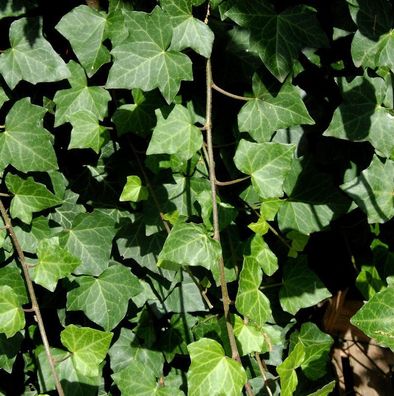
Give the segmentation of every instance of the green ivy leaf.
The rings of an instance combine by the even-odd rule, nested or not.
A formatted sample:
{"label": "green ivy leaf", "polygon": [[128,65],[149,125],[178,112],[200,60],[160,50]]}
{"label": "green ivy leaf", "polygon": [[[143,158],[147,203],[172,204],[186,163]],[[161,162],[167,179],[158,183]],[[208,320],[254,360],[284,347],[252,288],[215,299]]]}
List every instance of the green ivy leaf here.
{"label": "green ivy leaf", "polygon": [[356,279],[356,286],[366,300],[371,299],[375,294],[383,289],[385,285],[384,281],[382,280],[376,267],[371,265],[362,265],[359,273]]}
{"label": "green ivy leaf", "polygon": [[171,42],[172,34],[171,20],[157,7],[149,14],[138,12],[130,12],[131,16],[128,20],[130,30],[135,32],[123,44],[115,45],[111,53],[114,57],[114,63],[110,71],[106,86],[110,88],[140,88],[145,91],[159,88],[167,102],[171,103],[178,91],[182,80],[192,80],[192,65],[190,59],[182,53],[168,49]]}
{"label": "green ivy leaf", "polygon": [[275,143],[253,143],[245,140],[241,140],[237,148],[234,160],[235,164],[239,170],[251,176],[253,186],[262,198],[281,197],[283,194],[283,183],[285,178],[291,167],[291,162],[295,148],[294,145]]}
{"label": "green ivy leaf", "polygon": [[184,160],[188,160],[201,148],[203,141],[202,133],[199,128],[194,125],[195,118],[188,109],[180,105],[176,105],[166,119],[158,109],[156,113],[158,120],[147,150],[147,155],[156,154],[175,154]]}
{"label": "green ivy leaf", "polygon": [[52,144],[52,137],[48,131],[43,128],[42,124],[42,120],[46,111],[44,108],[31,104],[28,98],[23,98],[15,103],[6,116],[5,125],[5,131],[0,133],[0,171],[10,164],[22,172],[35,171],[46,171],[58,168],[55,153]]}
{"label": "green ivy leaf", "polygon": [[313,392],[307,395],[310,396],[327,396],[331,394],[331,392],[333,392],[336,385],[336,381],[334,380],[333,380],[319,389],[314,392]]}
{"label": "green ivy leaf", "polygon": [[302,124],[314,124],[314,120],[310,117],[306,108],[301,98],[299,89],[289,82],[284,83],[277,95],[273,96],[270,94],[261,94],[263,85],[257,74],[253,75],[253,86],[254,98],[247,101],[238,114],[238,127],[241,132],[247,132],[258,142],[266,142],[270,140],[272,135],[276,130]]}
{"label": "green ivy leaf", "polygon": [[133,331],[126,328],[122,328],[119,338],[111,347],[109,352],[111,367],[112,371],[116,373],[127,367],[134,362],[140,362],[158,377],[161,375],[163,369],[164,359],[162,352],[142,347],[138,342],[138,338]]}
{"label": "green ivy leaf", "polygon": [[342,90],[343,102],[335,111],[331,122],[324,135],[352,141],[369,141],[378,153],[386,157],[390,157],[394,152],[394,131],[392,110],[381,105],[384,99],[385,85],[383,79],[358,76],[349,83],[344,79],[340,80]]}
{"label": "green ivy leaf", "polygon": [[303,343],[305,356],[301,366],[302,370],[307,378],[311,380],[316,380],[322,377],[326,374],[331,347],[334,341],[331,336],[323,332],[313,323],[309,322],[302,324],[300,331],[295,338],[297,338],[297,342]]}
{"label": "green ivy leaf", "polygon": [[25,324],[25,316],[19,300],[18,296],[10,286],[4,285],[0,285],[0,332],[5,334],[7,338],[11,338],[17,333],[24,328]]}
{"label": "green ivy leaf", "polygon": [[106,18],[104,13],[96,11],[91,7],[84,5],[75,8],[70,12],[64,16],[56,26],[56,28],[62,35],[68,39],[78,59],[85,69],[88,76],[90,77],[104,64],[110,61],[110,54],[108,50],[102,43],[107,37],[106,30]]}
{"label": "green ivy leaf", "polygon": [[209,269],[218,261],[221,251],[219,243],[211,238],[207,233],[205,229],[202,225],[191,223],[177,223],[172,229],[166,240],[158,258],[158,266],[164,268],[173,269],[177,269],[181,266],[202,266]]}
{"label": "green ivy leaf", "polygon": [[125,368],[118,372],[112,375],[115,383],[121,392],[121,394],[128,395],[134,394],[144,396],[180,396],[184,394],[178,389],[168,386],[161,385],[153,372],[142,363],[138,361],[134,361]]}
{"label": "green ivy leaf", "polygon": [[76,370],[83,375],[91,377],[99,375],[99,365],[104,359],[107,353],[113,334],[86,327],[78,327],[74,325],[68,325],[60,334],[62,344],[72,353],[72,359]]}
{"label": "green ivy leaf", "polygon": [[268,245],[264,240],[262,236],[256,234],[250,241],[250,254],[246,256],[249,260],[255,260],[259,265],[263,271],[266,275],[271,276],[277,271],[278,267],[278,260],[275,254],[271,250]]}
{"label": "green ivy leaf", "polygon": [[330,297],[331,293],[324,287],[324,285],[314,272],[309,268],[305,257],[300,256],[297,260],[288,262],[284,269],[283,285],[280,290],[279,296],[281,305],[284,310],[294,315],[301,309],[315,305],[324,299]]}
{"label": "green ivy leaf", "polygon": [[191,0],[161,0],[161,5],[164,10],[171,18],[173,26],[173,35],[170,48],[174,50],[180,51],[186,48],[191,48],[204,57],[209,58],[211,54],[214,35],[208,25],[193,17],[192,11],[193,1]]}
{"label": "green ivy leaf", "polygon": [[259,289],[262,277],[262,272],[259,264],[253,259],[245,257],[240,275],[238,291],[235,304],[238,311],[262,328],[271,315],[270,303],[268,299]]}
{"label": "green ivy leaf", "polygon": [[225,356],[222,346],[215,341],[207,338],[203,338],[188,345],[191,360],[191,364],[188,373],[188,378],[189,396],[221,395],[234,396],[239,396],[243,387],[247,380],[247,376],[241,364]]}
{"label": "green ivy leaf", "polygon": [[110,217],[96,210],[90,213],[82,213],[76,216],[70,229],[66,229],[58,236],[62,246],[70,252],[74,256],[78,257],[82,263],[74,272],[77,274],[94,275],[99,275],[108,267],[114,233],[114,222]]}
{"label": "green ivy leaf", "polygon": [[370,337],[375,339],[380,344],[394,350],[394,309],[392,303],[394,296],[394,287],[390,286],[374,295],[351,319],[351,323],[359,328]]}
{"label": "green ivy leaf", "polygon": [[71,134],[71,139],[68,147],[69,149],[80,148],[80,149],[89,148],[93,149],[98,154],[101,148],[108,140],[108,133],[106,128],[100,125],[95,114],[89,111],[83,110],[70,115],[69,120],[73,127]]}
{"label": "green ivy leaf", "polygon": [[291,71],[301,49],[308,47],[319,48],[326,45],[327,40],[316,19],[315,13],[310,7],[302,6],[298,6],[291,8],[287,8],[282,12],[278,14],[273,10],[273,6],[267,1],[249,1],[237,0],[233,6],[224,14],[241,26],[251,31],[250,42],[250,49],[258,54],[269,71],[282,82]]}
{"label": "green ivy leaf", "polygon": [[34,7],[38,5],[36,0],[19,0],[17,3],[13,0],[3,0],[1,5],[0,14],[0,19],[2,19],[8,17],[16,17],[24,14],[29,10]]}
{"label": "green ivy leaf", "polygon": [[15,265],[11,263],[1,268],[0,269],[0,286],[8,286],[12,287],[13,291],[18,298],[20,304],[25,304],[29,302],[29,299],[27,293],[26,286],[24,280],[21,275],[20,269]]}
{"label": "green ivy leaf", "polygon": [[71,254],[65,249],[60,246],[58,237],[54,237],[50,239],[44,239],[39,242],[37,250],[38,261],[31,271],[32,278],[36,284],[39,284],[44,287],[53,292],[57,285],[58,280],[71,274],[75,268],[77,268],[81,263],[79,259]]}
{"label": "green ivy leaf", "polygon": [[[95,376],[90,376],[82,374],[76,368],[74,361],[71,357],[69,352],[55,348],[51,348],[51,353],[56,362],[56,369],[64,391],[65,395],[71,394],[74,396],[97,396],[97,390],[102,380],[100,373]],[[35,356],[38,362],[38,368],[42,374],[38,376],[41,391],[49,392],[56,389],[55,383],[44,347],[41,345],[35,349]]]}
{"label": "green ivy leaf", "polygon": [[375,154],[368,168],[361,172],[359,176],[345,184],[341,185],[341,189],[346,192],[349,196],[353,198],[362,211],[366,213],[368,218],[368,223],[384,223],[394,216],[393,194],[394,190],[394,180],[393,176],[394,166],[394,161],[388,160],[383,164]]}
{"label": "green ivy leaf", "polygon": [[26,179],[19,178],[19,176],[8,173],[6,177],[6,184],[8,189],[13,195],[10,208],[10,213],[12,217],[17,217],[26,224],[30,224],[32,220],[32,214],[51,207],[61,204],[62,200],[57,197],[48,190],[43,184],[35,182],[31,176]]}
{"label": "green ivy leaf", "polygon": [[70,291],[67,296],[67,311],[73,311],[80,310],[84,312],[88,318],[102,327],[107,331],[112,330],[125,317],[128,306],[129,299],[141,292],[142,288],[137,279],[126,267],[116,264],[107,269],[98,277],[84,276],[76,278],[76,282],[78,286]]}
{"label": "green ivy leaf", "polygon": [[95,86],[88,86],[86,77],[84,72],[80,65],[73,61],[68,62],[68,68],[71,74],[69,80],[71,88],[63,90],[58,90],[55,95],[53,100],[56,105],[55,122],[55,126],[59,126],[69,121],[74,114],[78,112],[86,112],[94,114],[96,120],[103,120],[107,113],[107,107],[111,97],[108,91],[103,88]]}
{"label": "green ivy leaf", "polygon": [[265,337],[262,331],[258,329],[254,326],[252,324],[246,323],[238,316],[234,316],[234,333],[238,346],[239,351],[242,357],[254,352],[261,352],[265,351],[266,343]]}
{"label": "green ivy leaf", "polygon": [[9,100],[9,97],[8,96],[2,87],[0,87],[0,108],[2,107],[5,102]]}
{"label": "green ivy leaf", "polygon": [[18,332],[13,337],[9,338],[4,334],[0,334],[0,368],[4,370],[11,375],[13,368],[15,362],[16,358],[20,351],[21,344],[23,340],[23,336],[22,333]]}
{"label": "green ivy leaf", "polygon": [[281,387],[281,396],[292,396],[297,386],[298,382],[297,374],[295,370],[301,365],[304,360],[305,355],[303,343],[298,343],[291,352],[285,360],[281,364],[277,366],[277,371],[279,375],[280,379]]}
{"label": "green ivy leaf", "polygon": [[121,195],[119,199],[121,201],[127,201],[136,202],[148,199],[149,193],[147,188],[142,185],[141,179],[137,176],[127,176],[127,181],[123,188]]}
{"label": "green ivy leaf", "polygon": [[61,57],[56,53],[50,44],[43,36],[41,30],[42,21],[37,18],[22,18],[12,22],[9,32],[9,36],[11,48],[3,52],[0,56],[0,72],[8,85],[12,89],[22,80],[35,84],[42,82],[49,82],[58,81],[69,77],[70,73]]}

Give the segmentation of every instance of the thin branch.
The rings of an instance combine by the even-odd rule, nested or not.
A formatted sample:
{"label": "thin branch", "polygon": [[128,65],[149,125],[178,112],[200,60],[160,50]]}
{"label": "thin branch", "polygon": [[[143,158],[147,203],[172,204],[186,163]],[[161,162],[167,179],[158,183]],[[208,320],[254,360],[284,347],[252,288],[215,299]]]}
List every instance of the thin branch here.
{"label": "thin branch", "polygon": [[273,396],[271,390],[268,385],[267,382],[266,372],[267,370],[265,364],[262,360],[259,353],[257,351],[255,354],[255,358],[258,364],[260,372],[264,380],[264,382],[267,392],[269,396]]}
{"label": "thin branch", "polygon": [[35,318],[38,325],[39,330],[52,373],[57,391],[59,396],[64,396],[64,392],[55,368],[55,363],[50,348],[43,320],[40,309],[29,272],[29,268],[24,255],[23,251],[15,234],[12,225],[11,220],[0,198],[0,212],[5,225],[7,226],[9,235],[12,241],[22,267],[27,287],[31,302],[32,308],[35,314]]}
{"label": "thin branch", "polygon": [[223,94],[224,95],[237,100],[246,101],[252,100],[255,98],[251,97],[247,97],[234,94],[227,91],[223,89],[218,86],[213,82],[211,88]]}
{"label": "thin branch", "polygon": [[250,176],[246,176],[246,177],[236,179],[228,181],[220,181],[216,179],[215,182],[216,185],[219,186],[228,186],[236,184],[244,181],[250,179]]}
{"label": "thin branch", "polygon": [[278,287],[283,285],[283,282],[277,282],[279,283],[274,283],[261,286],[260,287],[259,289],[261,290],[265,290],[271,288]]}
{"label": "thin branch", "polygon": [[0,193],[0,197],[11,197],[12,195],[5,193]]}

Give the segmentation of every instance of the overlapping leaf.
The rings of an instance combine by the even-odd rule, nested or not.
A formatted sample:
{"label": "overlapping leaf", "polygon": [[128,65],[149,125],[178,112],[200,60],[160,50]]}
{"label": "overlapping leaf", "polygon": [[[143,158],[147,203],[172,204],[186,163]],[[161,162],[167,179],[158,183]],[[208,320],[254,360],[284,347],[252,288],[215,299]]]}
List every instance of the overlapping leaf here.
{"label": "overlapping leaf", "polygon": [[16,102],[6,116],[5,125],[5,131],[0,132],[0,169],[4,169],[9,163],[17,169],[24,172],[33,171],[45,171],[57,169],[57,162],[54,150],[52,144],[52,138],[48,131],[43,128],[42,120],[46,110],[40,106],[32,105],[27,97]]}
{"label": "overlapping leaf", "polygon": [[16,2],[13,0],[3,0],[1,5],[0,12],[0,19],[8,17],[14,17],[25,14],[25,12],[38,5],[36,0],[18,0],[20,1]]}
{"label": "overlapping leaf", "polygon": [[11,48],[3,52],[0,56],[0,72],[8,85],[12,89],[22,80],[35,84],[41,82],[51,82],[61,80],[69,77],[70,73],[61,57],[56,53],[50,44],[43,36],[41,30],[41,20],[37,18],[22,18],[12,22],[9,32],[9,36]]}
{"label": "overlapping leaf", "polygon": [[250,254],[247,256],[249,260],[255,260],[260,266],[266,275],[270,276],[274,274],[278,268],[278,260],[276,256],[269,247],[267,243],[266,243],[261,235],[256,234],[250,241]]}
{"label": "overlapping leaf", "polygon": [[208,25],[193,17],[192,10],[193,0],[163,0],[160,2],[162,7],[169,15],[173,24],[173,35],[171,45],[171,49],[179,51],[189,47],[193,49],[202,56],[209,58],[211,53],[214,35]]}
{"label": "overlapping leaf", "polygon": [[32,270],[32,278],[34,282],[44,287],[53,292],[57,285],[58,280],[71,274],[75,268],[79,266],[81,262],[78,258],[72,255],[65,249],[60,246],[58,237],[53,237],[55,238],[41,240],[38,245],[37,250],[38,261]]}
{"label": "overlapping leaf", "polygon": [[221,251],[219,243],[210,237],[202,225],[191,223],[177,223],[172,229],[166,240],[158,259],[158,265],[164,268],[177,269],[181,266],[202,266],[209,269],[219,260],[219,256]]}
{"label": "overlapping leaf", "polygon": [[24,304],[28,303],[28,299],[26,287],[20,271],[15,264],[9,264],[1,268],[0,269],[0,286],[10,286],[18,298],[20,304]]}
{"label": "overlapping leaf", "polygon": [[309,268],[305,257],[300,257],[295,261],[291,261],[285,266],[284,270],[283,285],[280,290],[279,296],[281,305],[284,310],[293,314],[296,314],[300,309],[312,306],[331,296],[331,293],[326,289],[324,285],[314,272]]}
{"label": "overlapping leaf", "polygon": [[238,346],[239,351],[242,356],[255,352],[263,352],[264,348],[266,344],[265,336],[262,331],[258,329],[254,326],[242,320],[239,316],[235,316],[234,325],[234,334],[236,338]]}
{"label": "overlapping leaf", "polygon": [[62,343],[72,354],[71,358],[77,371],[84,376],[93,377],[99,375],[99,365],[104,359],[107,353],[113,334],[86,327],[78,327],[74,325],[68,325],[60,334]]}
{"label": "overlapping leaf", "polygon": [[116,264],[105,270],[99,277],[83,276],[76,279],[78,286],[69,292],[67,298],[67,309],[71,311],[80,310],[84,311],[87,317],[102,327],[107,331],[112,330],[124,317],[128,308],[129,299],[141,292],[142,288],[136,277],[131,274],[130,270],[123,266]]}
{"label": "overlapping leaf", "polygon": [[294,145],[275,143],[253,143],[245,140],[241,140],[238,146],[234,159],[235,164],[239,170],[251,176],[253,185],[257,192],[262,198],[281,197],[283,194],[283,183],[285,178],[291,167],[291,162],[295,148]]}
{"label": "overlapping leaf", "polygon": [[181,80],[192,80],[192,74],[191,61],[186,55],[169,49],[172,37],[172,28],[170,18],[159,8],[155,8],[151,14],[147,14],[139,12],[131,12],[128,21],[128,27],[133,33],[121,44],[115,46],[111,52],[114,57],[114,63],[112,67],[106,84],[108,88],[140,88],[146,92],[158,87],[169,104],[178,92]]}
{"label": "overlapping leaf", "polygon": [[110,61],[110,55],[109,50],[101,43],[107,38],[106,29],[106,19],[105,14],[95,10],[87,5],[82,5],[75,8],[61,19],[56,28],[62,35],[68,39],[78,59],[85,69],[89,77],[93,75],[102,65]]}
{"label": "overlapping leaf", "polygon": [[231,396],[237,396],[241,394],[241,390],[247,379],[246,374],[241,364],[225,356],[222,346],[216,341],[206,338],[201,339],[188,345],[191,361],[191,363],[188,374],[188,384],[189,390],[188,394],[191,396],[204,396],[208,394],[221,394]]}
{"label": "overlapping leaf", "polygon": [[359,176],[352,180],[340,186],[348,195],[352,197],[357,204],[367,215],[369,223],[382,223],[387,221],[394,216],[393,194],[394,190],[394,179],[393,175],[394,167],[394,161],[388,160],[383,164],[377,156],[375,156],[368,168],[361,172]]}
{"label": "overlapping leaf", "polygon": [[13,337],[9,338],[4,334],[0,334],[0,368],[4,370],[8,373],[11,374],[15,361],[20,350],[21,344],[23,340],[23,336],[22,333],[18,332]]}
{"label": "overlapping leaf", "polygon": [[13,195],[10,208],[11,217],[16,217],[28,224],[31,222],[33,213],[61,204],[62,200],[49,191],[43,184],[35,182],[31,176],[26,179],[23,179],[16,175],[9,173],[6,178],[6,184],[8,189]]}
{"label": "overlapping leaf", "polygon": [[394,286],[390,286],[385,289],[375,294],[351,319],[352,324],[358,327],[366,334],[370,337],[375,339],[379,343],[394,350],[394,311],[392,303],[394,296]]}
{"label": "overlapping leaf", "polygon": [[254,74],[253,81],[253,86],[254,98],[249,100],[241,109],[238,115],[238,124],[239,130],[247,132],[258,142],[264,142],[269,141],[274,131],[280,129],[302,124],[314,124],[313,120],[309,115],[300,95],[299,89],[287,81],[275,97],[268,93],[260,94],[262,90],[262,84],[258,76]]}
{"label": "overlapping leaf", "polygon": [[0,333],[4,333],[7,338],[13,337],[19,331],[24,328],[25,324],[25,317],[24,312],[21,306],[18,296],[10,286],[4,285],[0,285]]}
{"label": "overlapping leaf", "polygon": [[314,11],[305,6],[298,6],[286,9],[282,12],[278,14],[273,10],[272,4],[265,0],[253,1],[236,0],[232,6],[225,14],[239,25],[251,31],[250,42],[250,49],[258,54],[271,73],[281,81],[283,81],[293,68],[294,61],[298,56],[300,50],[306,47],[310,47],[319,48],[326,45],[326,39],[323,32],[318,24]]}
{"label": "overlapping leaf", "polygon": [[76,216],[70,229],[66,229],[58,236],[62,246],[66,248],[71,254],[79,258],[82,263],[74,272],[78,274],[93,275],[99,275],[108,267],[114,233],[114,222],[110,217],[98,211],[94,211],[90,213],[82,213]]}
{"label": "overlapping leaf", "polygon": [[149,194],[147,188],[142,185],[141,179],[137,176],[128,176],[126,183],[123,188],[121,195],[119,199],[121,201],[127,201],[136,202],[147,199]]}
{"label": "overlapping leaf", "polygon": [[193,114],[186,108],[180,105],[176,105],[166,119],[159,110],[156,113],[158,120],[147,150],[147,155],[156,154],[176,154],[184,160],[188,160],[201,148],[203,141],[202,133],[199,128],[194,125],[195,120]]}

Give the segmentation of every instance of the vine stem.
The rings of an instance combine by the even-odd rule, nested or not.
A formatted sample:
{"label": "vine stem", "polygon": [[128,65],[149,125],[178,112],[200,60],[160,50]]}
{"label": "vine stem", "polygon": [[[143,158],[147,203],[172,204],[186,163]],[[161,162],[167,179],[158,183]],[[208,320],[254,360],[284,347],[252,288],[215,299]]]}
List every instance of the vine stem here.
{"label": "vine stem", "polygon": [[39,330],[44,347],[50,366],[52,375],[54,379],[56,388],[59,396],[64,396],[64,392],[55,367],[55,362],[51,352],[46,331],[40,309],[29,272],[29,267],[27,263],[22,249],[13,229],[11,220],[5,208],[1,199],[0,200],[0,211],[9,235],[12,241],[22,267],[27,287],[31,302],[31,308],[34,313],[34,317],[38,325]]}
{"label": "vine stem", "polygon": [[218,86],[213,82],[212,83],[212,88],[217,91],[224,95],[234,99],[243,101],[247,101],[255,99],[256,98],[251,97],[247,97],[234,94],[225,90]]}
{"label": "vine stem", "polygon": [[[214,156],[213,151],[212,116],[212,83],[213,85],[212,75],[211,60],[208,58],[206,66],[206,133],[209,175],[212,199],[212,206],[213,228],[214,232],[213,239],[220,243],[219,221],[217,200],[216,195],[216,191],[217,185]],[[224,315],[228,337],[231,349],[232,357],[235,361],[241,362],[240,356],[236,342],[233,327],[230,318],[230,300],[226,281],[223,256],[221,254],[219,261],[220,282]],[[253,392],[248,381],[245,385],[245,389],[248,395],[249,396],[253,396]]]}

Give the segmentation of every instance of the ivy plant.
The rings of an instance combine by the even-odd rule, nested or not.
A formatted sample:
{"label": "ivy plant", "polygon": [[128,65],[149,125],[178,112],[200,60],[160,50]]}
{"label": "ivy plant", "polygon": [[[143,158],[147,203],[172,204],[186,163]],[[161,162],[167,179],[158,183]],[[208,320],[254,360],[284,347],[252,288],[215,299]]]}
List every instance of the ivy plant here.
{"label": "ivy plant", "polygon": [[365,304],[350,321],[382,346],[394,349],[392,220],[394,213],[393,7],[389,0],[286,1],[258,0],[127,0],[50,2],[38,0],[0,0],[0,227],[0,394],[37,395],[248,395],[329,395],[336,386],[329,353],[335,339],[322,320],[327,301],[339,290],[348,289]]}

